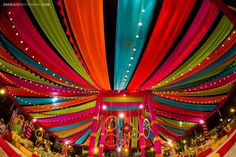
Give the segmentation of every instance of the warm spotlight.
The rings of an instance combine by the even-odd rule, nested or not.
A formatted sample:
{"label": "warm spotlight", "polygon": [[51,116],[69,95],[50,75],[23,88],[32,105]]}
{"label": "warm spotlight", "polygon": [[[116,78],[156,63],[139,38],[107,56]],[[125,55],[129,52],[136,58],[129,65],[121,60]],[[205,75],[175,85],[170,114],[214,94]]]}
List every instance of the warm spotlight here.
{"label": "warm spotlight", "polygon": [[234,113],[235,111],[234,107],[233,109],[232,107],[230,110],[231,113]]}
{"label": "warm spotlight", "polygon": [[98,152],[98,148],[96,146],[94,149],[94,153],[97,154]]}
{"label": "warm spotlight", "polygon": [[0,90],[0,94],[3,95],[6,93],[5,89],[3,88],[1,89]]}

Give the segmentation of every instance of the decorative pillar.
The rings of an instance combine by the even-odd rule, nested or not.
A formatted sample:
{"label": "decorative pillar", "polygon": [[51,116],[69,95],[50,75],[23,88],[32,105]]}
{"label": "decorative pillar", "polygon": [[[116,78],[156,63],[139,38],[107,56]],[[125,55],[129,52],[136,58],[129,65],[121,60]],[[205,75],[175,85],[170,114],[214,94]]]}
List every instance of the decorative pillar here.
{"label": "decorative pillar", "polygon": [[102,102],[102,98],[100,93],[99,92],[97,99],[94,113],[93,120],[92,128],[90,136],[89,152],[88,156],[90,157],[94,157],[94,151],[96,140],[97,131],[99,124],[98,125],[99,117],[100,107]]}
{"label": "decorative pillar", "polygon": [[208,129],[206,123],[204,123],[206,122],[202,123],[202,126],[204,131],[204,135],[206,140],[210,139]]}
{"label": "decorative pillar", "polygon": [[140,136],[139,140],[139,144],[141,151],[141,157],[145,157],[145,149],[146,145],[145,147],[145,142],[143,128],[143,121],[142,116],[141,114],[138,118],[140,119],[138,119],[139,125],[139,132]]}
{"label": "decorative pillar", "polygon": [[[118,141],[120,141],[122,139],[123,135],[124,134],[120,131],[122,126],[123,126],[124,117],[119,115],[118,114],[119,119],[118,117],[118,126],[116,130],[116,132],[118,136]],[[118,146],[120,145],[115,146],[117,147],[117,157],[119,157],[123,156],[123,152],[124,150],[122,145]]]}
{"label": "decorative pillar", "polygon": [[156,157],[161,156],[162,156],[161,147],[160,138],[157,126],[158,126],[158,120],[157,122],[156,117],[153,111],[154,111],[153,108],[153,102],[152,98],[150,94],[148,94],[146,98],[146,100],[148,107],[150,115],[152,130],[153,128],[154,141],[156,156]]}
{"label": "decorative pillar", "polygon": [[62,154],[63,156],[67,156],[67,144],[63,144],[62,150]]}
{"label": "decorative pillar", "polygon": [[102,125],[100,138],[99,153],[99,157],[103,157],[104,144],[105,138],[105,121],[106,117],[103,117],[102,121]]}

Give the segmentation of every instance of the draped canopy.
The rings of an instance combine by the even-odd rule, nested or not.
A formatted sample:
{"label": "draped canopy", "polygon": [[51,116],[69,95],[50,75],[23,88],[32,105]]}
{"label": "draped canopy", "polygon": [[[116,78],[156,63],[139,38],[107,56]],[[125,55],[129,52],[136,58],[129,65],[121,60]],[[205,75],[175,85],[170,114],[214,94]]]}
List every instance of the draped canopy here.
{"label": "draped canopy", "polygon": [[[199,120],[205,120],[216,111],[226,100],[234,88],[236,79],[236,44],[235,18],[231,11],[225,11],[212,1],[208,0],[120,0],[116,1],[102,0],[60,0],[56,1],[28,0],[24,3],[29,5],[5,6],[1,9],[0,26],[1,33],[0,62],[0,74],[1,80],[15,104],[27,115],[52,135],[63,141],[67,141],[76,145],[88,146],[94,131],[96,117],[99,122],[96,129],[96,145],[99,141],[103,126],[104,117],[111,115],[117,116],[121,112],[125,114],[125,118],[119,124],[130,123],[133,127],[140,128],[139,117],[150,119],[151,112],[155,115],[154,119],[158,122],[157,130],[163,139],[180,139],[199,124]],[[149,138],[145,140],[148,147],[154,143],[153,137],[154,133],[152,126]],[[130,147],[137,147],[137,141],[130,139]],[[12,4],[20,4],[21,0],[14,0]]]}

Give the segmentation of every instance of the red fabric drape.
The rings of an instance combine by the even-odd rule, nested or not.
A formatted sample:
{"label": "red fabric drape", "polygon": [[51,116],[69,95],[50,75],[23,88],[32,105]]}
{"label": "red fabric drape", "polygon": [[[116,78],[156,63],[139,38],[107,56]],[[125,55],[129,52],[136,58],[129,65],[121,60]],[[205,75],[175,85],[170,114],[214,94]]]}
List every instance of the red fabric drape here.
{"label": "red fabric drape", "polygon": [[177,68],[190,54],[202,39],[205,35],[215,20],[217,16],[219,11],[218,10],[215,6],[208,1],[203,1],[201,8],[200,8],[198,13],[195,18],[188,30],[188,31],[175,49],[163,64],[157,70],[153,75],[142,87],[142,89],[150,88],[151,87],[159,82],[164,78],[167,76]]}
{"label": "red fabric drape", "polygon": [[136,89],[142,85],[146,80],[154,71],[166,55],[179,34],[182,29],[185,22],[190,13],[195,2],[194,0],[190,1],[180,0],[176,1],[170,0],[165,0],[163,3],[158,20],[157,21],[151,37],[144,54],[138,66],[128,87],[129,90]]}

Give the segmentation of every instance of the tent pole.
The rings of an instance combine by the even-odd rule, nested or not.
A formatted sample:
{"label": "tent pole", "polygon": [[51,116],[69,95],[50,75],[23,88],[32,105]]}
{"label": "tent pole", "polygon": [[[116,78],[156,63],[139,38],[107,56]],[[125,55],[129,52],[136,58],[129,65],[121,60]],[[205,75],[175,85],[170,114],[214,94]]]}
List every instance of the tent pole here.
{"label": "tent pole", "polygon": [[98,126],[99,117],[99,113],[102,100],[101,94],[99,93],[98,95],[96,104],[95,109],[95,113],[93,117],[93,121],[92,130],[90,136],[89,151],[89,152],[88,156],[90,157],[94,157],[94,152],[96,139],[97,131],[99,124]]}

